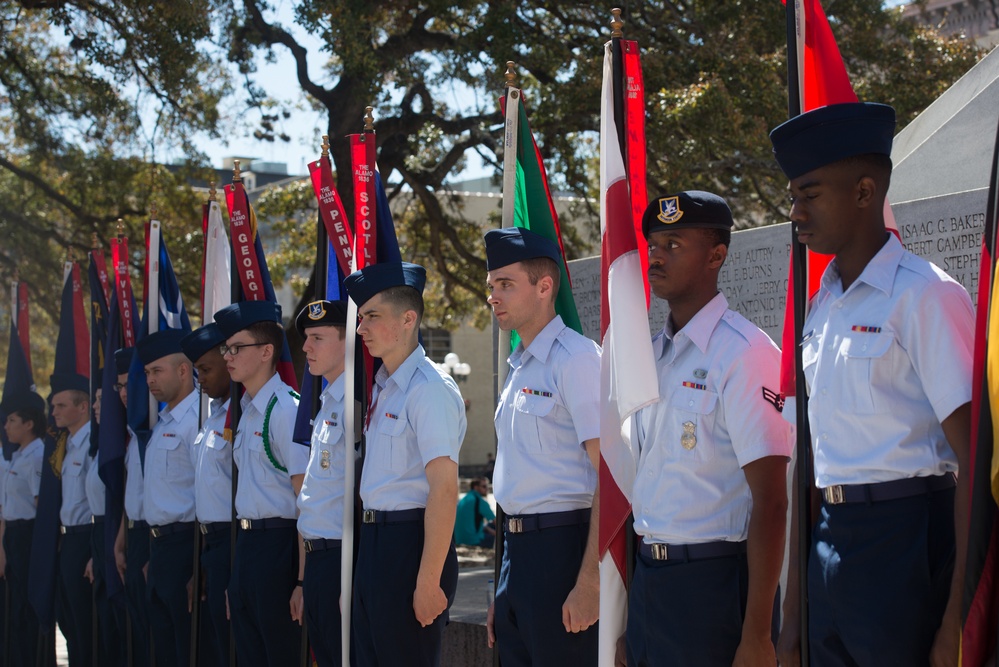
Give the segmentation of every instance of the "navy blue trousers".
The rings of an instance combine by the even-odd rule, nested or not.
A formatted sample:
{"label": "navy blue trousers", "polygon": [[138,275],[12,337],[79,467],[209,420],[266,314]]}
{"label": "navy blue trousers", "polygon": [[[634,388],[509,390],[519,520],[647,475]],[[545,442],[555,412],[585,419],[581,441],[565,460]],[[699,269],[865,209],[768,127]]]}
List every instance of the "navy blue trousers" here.
{"label": "navy blue trousers", "polygon": [[67,533],[61,536],[59,560],[60,594],[60,604],[59,624],[67,643],[67,650],[71,667],[79,667],[93,665],[93,586],[84,576],[86,565],[91,556],[90,542],[91,538],[91,526],[87,525],[84,530]]}
{"label": "navy blue trousers", "polygon": [[589,522],[518,534],[505,533],[505,546],[495,600],[495,629],[501,662],[504,667],[581,666],[597,666],[598,624],[580,633],[567,633],[562,622],[562,606],[576,582],[588,536]]}
{"label": "navy blue trousers", "polygon": [[[746,555],[742,554],[691,561],[656,561],[639,554],[630,591],[627,630],[628,664],[632,667],[651,667],[657,665],[689,665],[727,667],[731,665],[740,642],[748,592],[748,564]],[[775,645],[779,628],[779,591],[774,601],[771,623],[773,641]]]}
{"label": "navy blue trousers", "polygon": [[298,548],[296,527],[288,527],[239,531],[233,568],[228,589],[233,632],[235,637],[239,667],[284,667],[298,664],[301,640],[301,626],[291,619],[289,602],[297,581],[298,565]]}
{"label": "navy blue trousers", "polygon": [[325,550],[306,553],[303,589],[306,619],[310,644],[315,660],[319,667],[338,667],[342,665],[341,655],[342,651],[340,602],[341,588],[341,547],[336,547]]}
{"label": "navy blue trousers", "polygon": [[200,655],[210,658],[210,665],[229,666],[230,623],[226,615],[225,592],[230,580],[231,530],[227,528],[202,535],[203,548],[201,555],[206,598],[201,607],[201,613],[203,617]]}
{"label": "navy blue trousers", "polygon": [[817,667],[836,666],[897,666],[914,667],[928,664],[928,656],[948,599],[955,554],[953,515],[955,488],[913,497],[870,504],[823,505],[814,531],[808,571],[809,591],[809,631],[811,663]]}
{"label": "navy blue trousers", "polygon": [[[359,551],[354,583],[353,610],[353,635],[358,667],[406,665],[410,667],[433,667],[439,664],[443,631],[448,619],[448,611],[443,612],[430,626],[421,627],[413,609],[414,593],[424,545],[424,521],[418,520],[391,524],[361,524]],[[453,602],[457,581],[457,555],[452,541],[441,575],[440,585],[448,600],[448,610]]]}
{"label": "navy blue trousers", "polygon": [[9,620],[9,647],[10,665],[26,665],[30,667],[35,665],[39,633],[38,622],[34,610],[28,601],[28,572],[34,524],[33,520],[7,521],[3,543],[7,563],[5,577],[10,599]]}
{"label": "navy blue trousers", "polygon": [[150,539],[148,527],[142,526],[127,529],[126,562],[126,570],[124,580],[127,608],[131,624],[132,644],[132,662],[134,667],[147,667],[150,663],[151,646],[150,642],[148,612],[148,602],[146,592],[146,580],[142,570],[149,560]]}
{"label": "navy blue trousers", "polygon": [[154,644],[157,667],[186,667],[190,662],[191,616],[188,610],[188,600],[187,585],[193,574],[194,524],[188,529],[151,539],[148,576],[146,591],[148,602],[149,625]]}
{"label": "navy blue trousers", "polygon": [[102,521],[95,524],[91,536],[91,551],[93,562],[92,566],[94,577],[93,592],[98,618],[99,639],[100,643],[98,654],[100,667],[124,667],[126,663],[125,625],[125,610],[108,599],[105,571],[106,554],[104,525]]}

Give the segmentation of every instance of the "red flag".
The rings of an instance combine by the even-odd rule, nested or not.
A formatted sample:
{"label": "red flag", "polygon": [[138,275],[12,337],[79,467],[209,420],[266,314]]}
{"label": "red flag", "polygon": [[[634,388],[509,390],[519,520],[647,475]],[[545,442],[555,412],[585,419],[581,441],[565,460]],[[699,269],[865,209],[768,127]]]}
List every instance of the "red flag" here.
{"label": "red flag", "polygon": [[133,311],[135,303],[129,274],[127,238],[121,237],[111,238],[113,271],[114,275],[114,283],[118,305],[121,310],[122,334],[122,348],[130,348],[135,346],[136,340],[136,333],[134,327],[136,315]]}
{"label": "red flag", "polygon": [[351,272],[351,261],[353,250],[353,234],[348,224],[342,202],[333,182],[332,169],[328,155],[323,155],[321,159],[308,165],[321,216],[327,233],[328,240],[335,250],[335,254],[342,274],[347,277]]}
{"label": "red flag", "polygon": [[641,230],[641,218],[646,205],[644,119],[644,94],[637,42],[615,39],[605,45],[601,118],[601,190],[604,196],[601,208],[602,252],[601,325],[603,349],[601,360],[601,436],[599,553],[601,586],[599,644],[599,665],[609,667],[614,664],[616,640],[625,630],[627,602],[627,523],[638,456],[630,444],[628,420],[637,410],[658,400],[658,382],[648,325],[647,245]]}

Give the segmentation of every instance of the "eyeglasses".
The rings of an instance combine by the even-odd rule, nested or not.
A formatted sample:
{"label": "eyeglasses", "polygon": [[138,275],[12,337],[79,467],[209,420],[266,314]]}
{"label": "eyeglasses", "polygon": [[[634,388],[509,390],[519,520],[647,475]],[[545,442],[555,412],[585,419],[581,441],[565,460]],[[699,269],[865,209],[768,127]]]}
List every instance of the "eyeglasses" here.
{"label": "eyeglasses", "polygon": [[124,389],[125,389],[127,385],[123,383],[115,383],[113,386],[114,391],[119,392]]}
{"label": "eyeglasses", "polygon": [[225,344],[220,345],[219,351],[222,356],[228,354],[234,357],[238,355],[239,351],[243,348],[248,347],[262,346],[270,343],[253,343],[251,344],[235,344],[230,346]]}

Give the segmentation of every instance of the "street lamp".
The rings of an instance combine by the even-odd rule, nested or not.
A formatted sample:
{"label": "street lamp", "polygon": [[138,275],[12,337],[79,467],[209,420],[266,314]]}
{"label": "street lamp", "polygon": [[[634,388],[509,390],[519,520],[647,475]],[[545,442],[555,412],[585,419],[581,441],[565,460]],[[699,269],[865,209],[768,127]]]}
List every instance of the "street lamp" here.
{"label": "street lamp", "polygon": [[441,365],[444,370],[455,379],[456,382],[461,383],[466,382],[471,373],[471,368],[470,364],[461,361],[459,357],[456,353],[452,352],[445,356],[444,361]]}

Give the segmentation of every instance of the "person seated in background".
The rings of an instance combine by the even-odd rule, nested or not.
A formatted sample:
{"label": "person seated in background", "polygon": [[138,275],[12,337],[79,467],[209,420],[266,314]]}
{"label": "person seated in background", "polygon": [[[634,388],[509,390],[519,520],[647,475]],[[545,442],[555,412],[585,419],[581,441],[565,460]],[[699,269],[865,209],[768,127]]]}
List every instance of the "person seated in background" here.
{"label": "person seated in background", "polygon": [[469,491],[459,500],[457,505],[454,536],[456,545],[476,546],[490,548],[494,546],[496,533],[495,526],[495,514],[485,497],[489,492],[488,480],[484,477],[477,477],[472,479]]}

